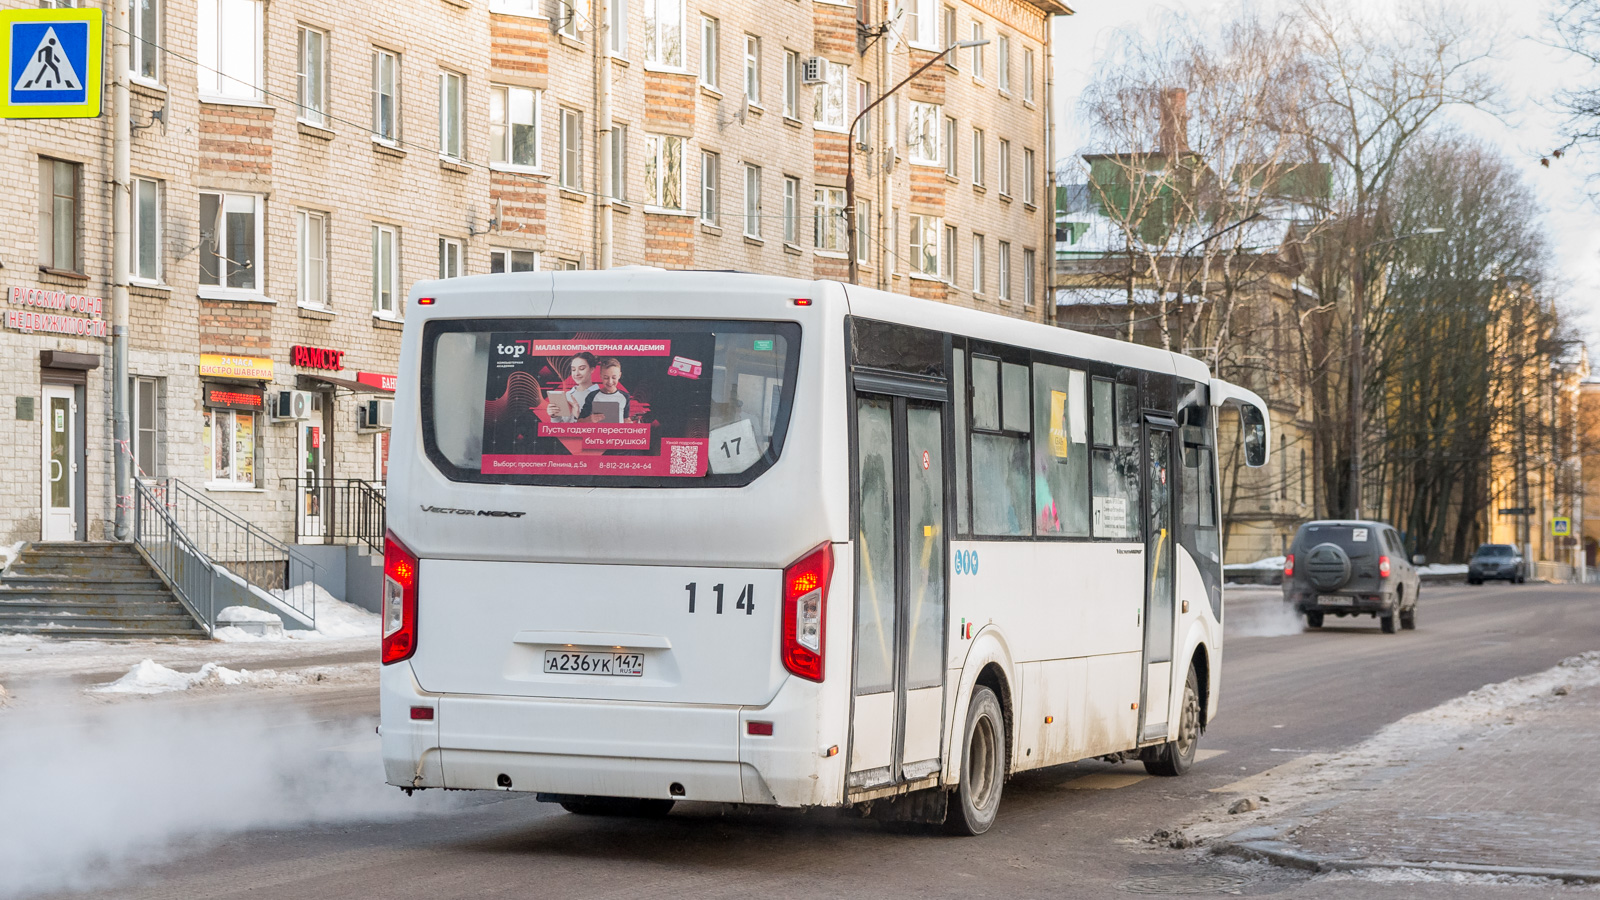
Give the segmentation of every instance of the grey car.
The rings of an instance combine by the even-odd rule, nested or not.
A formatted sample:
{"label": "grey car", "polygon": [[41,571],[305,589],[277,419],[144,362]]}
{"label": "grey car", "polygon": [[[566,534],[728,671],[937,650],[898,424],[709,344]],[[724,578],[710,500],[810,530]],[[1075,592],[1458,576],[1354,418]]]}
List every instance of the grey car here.
{"label": "grey car", "polygon": [[1383,633],[1394,633],[1397,627],[1414,630],[1421,579],[1416,567],[1424,563],[1421,557],[1408,560],[1400,536],[1387,523],[1364,520],[1326,520],[1306,523],[1300,527],[1286,557],[1282,587],[1284,599],[1306,618],[1307,626],[1320,629],[1327,615],[1346,616],[1370,615],[1378,618]]}
{"label": "grey car", "polygon": [[1468,583],[1474,585],[1481,584],[1484,580],[1499,579],[1514,583],[1521,583],[1525,581],[1527,572],[1524,558],[1512,544],[1482,544],[1468,563]]}

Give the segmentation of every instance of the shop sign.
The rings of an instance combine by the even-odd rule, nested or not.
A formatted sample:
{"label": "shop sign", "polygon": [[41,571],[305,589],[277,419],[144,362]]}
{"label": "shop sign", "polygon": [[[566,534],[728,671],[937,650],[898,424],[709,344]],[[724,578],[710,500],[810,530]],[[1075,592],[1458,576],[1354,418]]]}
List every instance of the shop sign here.
{"label": "shop sign", "polygon": [[332,371],[343,370],[342,359],[346,351],[298,345],[293,345],[291,349],[291,364],[300,367]]}
{"label": "shop sign", "polygon": [[200,375],[251,380],[271,380],[273,376],[273,363],[272,359],[201,353],[200,358]]}
{"label": "shop sign", "polygon": [[62,291],[15,286],[6,291],[10,303],[23,309],[6,309],[5,322],[7,327],[26,333],[40,332],[92,338],[104,338],[107,333],[106,324],[101,317],[104,305],[103,298],[72,294]]}
{"label": "shop sign", "polygon": [[254,412],[263,410],[264,405],[264,393],[259,389],[252,389],[226,385],[203,384],[203,405],[210,408],[215,408]]}
{"label": "shop sign", "polygon": [[358,372],[356,378],[358,382],[379,388],[385,391],[393,392],[396,388],[398,375],[367,372]]}

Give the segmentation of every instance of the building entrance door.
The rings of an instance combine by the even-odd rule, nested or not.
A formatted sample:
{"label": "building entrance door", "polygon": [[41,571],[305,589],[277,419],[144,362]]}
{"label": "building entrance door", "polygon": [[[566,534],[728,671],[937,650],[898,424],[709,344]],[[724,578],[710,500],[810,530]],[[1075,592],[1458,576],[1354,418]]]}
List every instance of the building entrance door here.
{"label": "building entrance door", "polygon": [[78,511],[79,474],[84,451],[82,434],[78,426],[76,391],[73,386],[45,384],[43,388],[42,445],[42,541],[73,540],[78,538]]}

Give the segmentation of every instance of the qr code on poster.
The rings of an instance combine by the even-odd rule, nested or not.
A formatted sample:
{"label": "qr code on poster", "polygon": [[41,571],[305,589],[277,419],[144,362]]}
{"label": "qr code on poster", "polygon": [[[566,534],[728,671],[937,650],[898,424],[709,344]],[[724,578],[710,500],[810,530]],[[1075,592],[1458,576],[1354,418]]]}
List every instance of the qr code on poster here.
{"label": "qr code on poster", "polygon": [[669,475],[695,475],[698,469],[698,456],[700,448],[698,444],[680,444],[670,446]]}

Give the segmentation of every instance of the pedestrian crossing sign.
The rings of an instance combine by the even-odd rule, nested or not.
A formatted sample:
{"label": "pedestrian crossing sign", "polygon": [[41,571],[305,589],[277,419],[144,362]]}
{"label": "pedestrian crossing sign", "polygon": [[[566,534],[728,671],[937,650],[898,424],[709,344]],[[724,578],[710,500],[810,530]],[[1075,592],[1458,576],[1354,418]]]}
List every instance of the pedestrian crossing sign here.
{"label": "pedestrian crossing sign", "polygon": [[101,102],[103,12],[98,9],[0,9],[0,58],[4,63],[4,84],[0,88],[0,118],[58,118],[99,117]]}
{"label": "pedestrian crossing sign", "polygon": [[1571,520],[1569,517],[1559,516],[1553,517],[1550,521],[1550,527],[1552,536],[1570,536],[1572,532],[1571,525]]}

